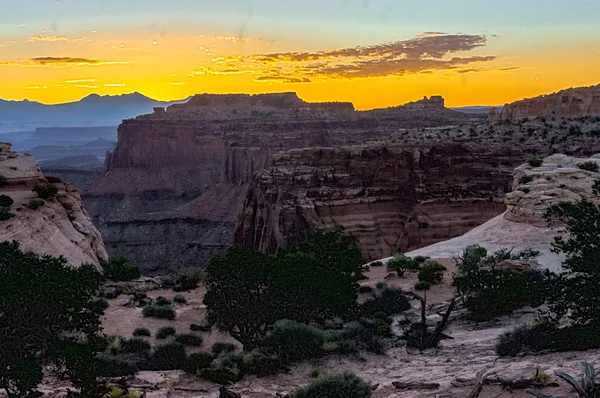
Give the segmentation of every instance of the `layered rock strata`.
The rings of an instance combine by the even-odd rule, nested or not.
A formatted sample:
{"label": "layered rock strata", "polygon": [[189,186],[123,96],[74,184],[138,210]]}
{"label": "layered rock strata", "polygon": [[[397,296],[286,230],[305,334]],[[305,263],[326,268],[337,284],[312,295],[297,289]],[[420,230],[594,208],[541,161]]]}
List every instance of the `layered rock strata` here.
{"label": "layered rock strata", "polygon": [[36,209],[29,208],[29,202],[38,196],[31,190],[38,184],[47,184],[49,179],[43,175],[36,161],[32,156],[20,154],[11,151],[11,144],[0,143],[0,174],[3,178],[3,184],[0,188],[0,194],[9,196],[14,202],[9,208],[14,217],[0,222],[0,241],[19,241],[22,248],[40,254],[66,257],[71,265],[76,266],[86,263],[98,264],[107,259],[107,254],[100,234],[93,224],[84,207],[79,193],[75,187],[56,178],[49,178],[60,190],[55,197],[46,200],[43,206]]}

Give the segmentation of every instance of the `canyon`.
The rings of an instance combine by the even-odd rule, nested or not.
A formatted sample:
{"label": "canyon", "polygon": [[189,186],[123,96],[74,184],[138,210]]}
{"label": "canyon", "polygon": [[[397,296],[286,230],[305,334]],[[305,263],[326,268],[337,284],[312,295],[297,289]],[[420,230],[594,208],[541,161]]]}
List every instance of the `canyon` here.
{"label": "canyon", "polygon": [[[45,177],[33,156],[21,154],[11,151],[11,144],[0,143],[0,174],[3,178],[3,184],[0,188],[0,193],[10,197],[14,203],[9,207],[14,217],[0,221],[0,241],[18,241],[22,249],[42,255],[64,256],[70,265],[77,266],[85,263],[98,265],[108,257],[99,232],[94,226],[84,207],[80,194],[74,186],[54,177]],[[36,185],[53,183],[58,189],[57,195],[44,201],[43,205],[35,210],[28,203],[38,195],[31,191]]]}
{"label": "canyon", "polygon": [[426,98],[400,107],[357,112],[351,103],[306,103],[294,93],[257,95],[196,95],[184,104],[155,109],[154,113],[126,120],[119,126],[117,147],[106,156],[105,173],[83,190],[86,207],[102,234],[109,253],[126,255],[148,274],[164,272],[206,264],[214,255],[223,251],[234,242],[234,230],[237,216],[243,205],[254,174],[270,166],[272,156],[282,151],[296,148],[339,147],[367,142],[378,142],[402,128],[430,128],[434,126],[472,124],[483,120],[480,115],[469,115],[447,109],[441,97]]}

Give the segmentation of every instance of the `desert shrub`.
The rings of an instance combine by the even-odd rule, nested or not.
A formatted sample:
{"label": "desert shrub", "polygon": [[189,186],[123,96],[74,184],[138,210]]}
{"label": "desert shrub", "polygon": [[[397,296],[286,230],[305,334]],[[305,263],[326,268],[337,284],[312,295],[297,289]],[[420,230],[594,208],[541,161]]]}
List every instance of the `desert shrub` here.
{"label": "desert shrub", "polygon": [[183,369],[186,363],[186,358],[185,348],[182,344],[176,343],[166,343],[168,344],[159,345],[155,347],[149,360],[150,368],[154,370],[170,370]]}
{"label": "desert shrub", "polygon": [[532,176],[525,175],[521,177],[518,182],[522,185],[522,184],[526,184],[534,180]]}
{"label": "desert shrub", "polygon": [[412,259],[419,264],[420,264],[424,262],[429,259],[429,257],[423,256],[416,256]]}
{"label": "desert shrub", "polygon": [[142,355],[148,354],[151,350],[151,345],[148,341],[138,337],[135,337],[128,340],[123,340],[122,343],[121,353],[128,353]]}
{"label": "desert shrub", "polygon": [[580,169],[592,172],[598,172],[600,167],[599,167],[598,163],[597,163],[593,161],[584,161],[586,162],[578,163],[577,165]]}
{"label": "desert shrub", "polygon": [[176,334],[176,332],[175,328],[169,326],[165,326],[158,329],[155,335],[157,339],[165,339]]}
{"label": "desert shrub", "polygon": [[5,207],[10,208],[14,202],[12,198],[10,196],[4,195],[0,195],[0,207]]}
{"label": "desert shrub", "polygon": [[379,267],[384,265],[385,264],[381,261],[375,261],[368,264],[372,267]]}
{"label": "desert shrub", "polygon": [[154,305],[159,306],[167,306],[171,304],[171,301],[162,296],[158,296],[160,297],[157,297],[154,303]]}
{"label": "desert shrub", "polygon": [[442,282],[443,276],[443,272],[448,269],[436,261],[426,261],[421,267],[418,276],[419,281],[423,282],[427,282],[431,284],[438,284]]}
{"label": "desert shrub", "polygon": [[113,355],[117,355],[121,350],[123,339],[121,336],[115,335],[109,335],[111,336],[106,336],[106,340],[107,342],[106,346],[106,350]]}
{"label": "desert shrub", "polygon": [[106,309],[109,307],[109,304],[107,300],[103,299],[99,299],[98,302],[100,304],[101,308],[105,310]]}
{"label": "desert shrub", "polygon": [[371,386],[358,377],[349,373],[344,374],[328,376],[315,381],[292,395],[293,398],[354,398],[367,398],[371,397]]}
{"label": "desert shrub", "polygon": [[535,157],[533,157],[528,160],[528,164],[532,167],[537,168],[535,167],[540,167],[543,163],[543,159]]}
{"label": "desert shrub", "polygon": [[33,210],[37,210],[37,209],[42,207],[45,205],[45,201],[41,199],[37,198],[33,198],[35,199],[31,199],[28,203],[28,208],[32,209]]}
{"label": "desert shrub", "polygon": [[151,333],[149,329],[145,328],[137,328],[133,331],[132,335],[136,337],[150,337],[151,335]]}
{"label": "desert shrub", "polygon": [[414,286],[415,290],[421,291],[428,290],[431,288],[431,283],[424,281],[418,281]]}
{"label": "desert shrub", "polygon": [[180,304],[186,304],[187,302],[185,296],[181,295],[175,295],[173,299],[174,302]]}
{"label": "desert shrub", "polygon": [[204,271],[197,269],[190,268],[184,271],[184,273],[177,277],[175,281],[175,285],[173,288],[174,291],[179,292],[183,292],[192,290],[198,287],[198,285],[204,276]]}
{"label": "desert shrub", "polygon": [[58,189],[56,185],[50,184],[39,184],[34,187],[33,190],[38,196],[40,198],[45,200],[49,199],[53,197],[58,193]]}
{"label": "desert shrub", "polygon": [[362,314],[366,316],[371,316],[378,312],[382,312],[389,316],[389,315],[398,314],[411,308],[410,302],[401,289],[389,287],[387,286],[377,292],[367,299],[361,304],[359,309]]}
{"label": "desert shrub", "polygon": [[207,325],[201,325],[193,323],[189,325],[190,332],[191,331],[196,331],[209,332],[211,329],[211,327]]}
{"label": "desert shrub", "polygon": [[374,292],[374,290],[371,286],[365,285],[361,285],[358,290],[359,293],[362,294],[366,293],[370,293]]}
{"label": "desert shrub", "polygon": [[[378,354],[384,354],[385,348],[381,337],[389,331],[389,325],[383,326],[384,322],[380,320],[375,320],[364,318],[360,319],[346,324],[342,330],[338,334],[338,340],[336,343],[338,347],[338,353],[341,350],[347,350],[352,351],[352,349],[369,351]],[[350,344],[342,344],[343,341],[350,341]],[[386,329],[381,331],[380,327]]]}
{"label": "desert shrub", "polygon": [[6,177],[2,175],[0,175],[0,187],[8,185],[8,181]]}
{"label": "desert shrub", "polygon": [[259,377],[262,377],[276,374],[281,369],[282,363],[281,359],[274,355],[268,355],[260,350],[256,349],[244,356],[244,360],[243,365],[245,373],[253,374]]}
{"label": "desert shrub", "polygon": [[376,285],[375,284],[377,290],[382,290],[388,287],[388,284],[385,282],[384,282],[380,281],[382,282],[377,282]]}
{"label": "desert shrub", "polygon": [[212,353],[217,356],[223,353],[224,353],[228,354],[233,352],[237,349],[233,343],[221,342],[217,342],[215,343],[214,343],[211,349]]}
{"label": "desert shrub", "polygon": [[5,221],[10,219],[14,217],[15,215],[6,207],[0,207],[0,221]]}
{"label": "desert shrub", "polygon": [[103,377],[121,377],[128,376],[136,374],[139,370],[135,363],[116,357],[112,356],[100,355],[97,359],[97,366],[98,376]]}
{"label": "desert shrub", "polygon": [[174,336],[174,341],[181,344],[185,346],[190,346],[197,347],[201,346],[203,341],[202,337],[199,336],[194,334],[178,334]]}
{"label": "desert shrub", "polygon": [[203,370],[199,373],[199,377],[222,385],[227,385],[240,380],[244,374],[243,370],[244,368],[244,358],[240,355],[232,354],[221,356],[214,361],[211,367]]}
{"label": "desert shrub", "polygon": [[210,367],[214,358],[213,356],[207,353],[191,353],[186,359],[183,367],[182,368],[185,372],[193,375],[197,375],[199,371]]}
{"label": "desert shrub", "polygon": [[127,258],[120,256],[112,257],[107,261],[102,264],[103,272],[105,276],[108,280],[115,281],[129,281],[137,279],[141,276],[141,272],[137,266],[127,263]]}
{"label": "desert shrub", "polygon": [[485,249],[477,245],[473,245],[464,249],[461,263],[458,263],[458,273],[455,277],[454,282],[472,318],[477,321],[485,321],[501,315],[507,314],[520,307],[527,305],[537,306],[542,303],[546,283],[543,274],[537,271],[530,271],[523,273],[499,268],[498,265],[502,260],[529,259],[534,257],[540,253],[529,250],[514,254],[505,249],[499,250],[489,255]]}
{"label": "desert shrub", "polygon": [[176,316],[175,310],[169,306],[162,306],[148,305],[143,308],[142,313],[143,317],[150,317],[154,318],[174,320]]}
{"label": "desert shrub", "polygon": [[323,370],[319,367],[313,366],[309,372],[308,375],[309,378],[315,379],[319,377],[323,372]]}
{"label": "desert shrub", "polygon": [[388,270],[392,271],[397,273],[399,277],[403,277],[407,270],[415,270],[419,268],[419,263],[418,263],[409,257],[401,253],[394,255],[388,262],[387,266]]}
{"label": "desert shrub", "polygon": [[111,290],[106,290],[103,294],[106,299],[114,299],[118,297],[121,293],[122,292],[118,289],[109,289]]}
{"label": "desert shrub", "polygon": [[265,337],[260,343],[260,347],[274,353],[285,363],[290,363],[306,359],[318,357],[323,353],[323,345],[325,341],[326,333],[322,330],[316,327],[287,320],[281,320],[276,322],[272,329],[267,333]]}

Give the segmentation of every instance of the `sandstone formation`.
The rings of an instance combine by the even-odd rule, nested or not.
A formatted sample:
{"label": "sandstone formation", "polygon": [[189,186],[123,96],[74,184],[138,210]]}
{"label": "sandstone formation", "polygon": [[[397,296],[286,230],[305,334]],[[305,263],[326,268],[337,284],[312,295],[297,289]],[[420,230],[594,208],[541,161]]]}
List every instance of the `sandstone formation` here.
{"label": "sandstone formation", "polygon": [[506,121],[514,121],[541,116],[546,117],[555,117],[560,118],[594,116],[600,116],[600,85],[595,85],[597,86],[573,88],[547,95],[523,100],[504,105],[500,112],[494,107],[490,112],[489,117],[491,122]]}
{"label": "sandstone formation", "polygon": [[185,104],[173,105],[164,110],[157,109],[151,114],[124,121],[119,128],[118,146],[106,156],[106,173],[88,188],[84,195],[86,206],[103,235],[108,252],[126,255],[149,273],[167,269],[205,264],[210,258],[233,243],[234,224],[254,174],[270,166],[271,157],[279,152],[295,148],[326,147],[340,147],[370,141],[380,141],[400,128],[468,124],[481,119],[444,108],[442,97],[423,99],[407,106],[363,112],[355,110],[351,103],[307,103],[292,93],[256,95],[196,95]]}
{"label": "sandstone formation", "polygon": [[456,144],[423,144],[406,145],[375,145],[340,148],[316,148],[290,151],[273,156],[271,167],[258,173],[248,194],[236,228],[236,242],[270,253],[292,244],[305,229],[312,226],[341,225],[357,237],[366,260],[377,259],[392,254],[398,250],[406,251],[460,235],[504,211],[503,196],[509,191],[513,164],[523,156],[522,150],[482,145]]}
{"label": "sandstone formation", "polygon": [[592,192],[592,184],[600,178],[600,173],[583,170],[577,166],[587,162],[594,162],[600,164],[600,155],[595,155],[589,158],[576,158],[557,153],[544,159],[542,166],[533,168],[527,163],[515,169],[512,191],[507,194],[505,200],[507,211],[491,220],[459,237],[413,251],[408,255],[422,255],[445,258],[457,257],[467,245],[479,244],[491,250],[497,250],[501,248],[512,248],[517,251],[529,248],[540,251],[539,263],[550,270],[559,270],[563,257],[551,252],[551,242],[560,232],[560,225],[549,226],[542,216],[552,204],[569,201],[574,202],[586,200],[600,205],[600,196]]}
{"label": "sandstone formation", "polygon": [[44,206],[34,210],[28,207],[29,201],[38,196],[31,190],[35,185],[48,183],[48,178],[43,175],[33,156],[19,154],[11,151],[11,144],[0,143],[0,175],[6,179],[5,185],[0,186],[0,194],[10,196],[14,202],[10,210],[16,216],[4,221],[0,221],[0,241],[18,241],[23,249],[32,251],[39,254],[47,254],[55,256],[65,255],[71,265],[77,266],[86,263],[98,264],[108,258],[100,234],[93,225],[84,207],[79,193],[74,186],[61,182],[57,179],[50,179],[59,189],[59,193],[53,198],[46,200]]}

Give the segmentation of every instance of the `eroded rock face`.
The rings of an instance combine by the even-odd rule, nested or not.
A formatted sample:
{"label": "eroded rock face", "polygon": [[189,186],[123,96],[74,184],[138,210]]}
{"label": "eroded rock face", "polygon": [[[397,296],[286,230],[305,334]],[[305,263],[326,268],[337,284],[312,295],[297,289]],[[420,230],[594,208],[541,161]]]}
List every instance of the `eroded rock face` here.
{"label": "eroded rock face", "polygon": [[293,93],[259,95],[197,95],[185,104],[171,106],[166,110],[124,121],[119,128],[118,146],[106,158],[106,173],[89,187],[84,196],[87,208],[104,237],[109,253],[126,255],[149,273],[205,264],[216,253],[224,250],[233,243],[235,222],[245,200],[248,187],[256,173],[270,166],[272,155],[294,148],[341,147],[371,140],[378,141],[403,127],[426,126],[472,123],[479,119],[444,108],[442,97],[421,100],[407,106],[363,112],[355,111],[351,103],[306,103]]}
{"label": "eroded rock face", "polygon": [[71,265],[78,266],[84,263],[98,264],[108,258],[101,236],[92,223],[84,207],[79,193],[74,186],[50,179],[60,189],[56,197],[46,200],[44,206],[35,210],[28,208],[29,201],[37,196],[31,189],[37,184],[49,183],[47,178],[42,173],[34,157],[11,152],[11,144],[0,143],[0,174],[6,178],[7,184],[0,187],[0,194],[10,196],[14,202],[10,210],[15,216],[8,220],[0,221],[0,241],[19,241],[22,249],[41,254],[66,257]]}
{"label": "eroded rock face", "polygon": [[504,105],[501,111],[495,109],[491,109],[489,117],[492,122],[504,121],[506,120],[513,121],[541,116],[553,117],[571,117],[600,116],[600,85],[595,86],[575,88],[564,90],[553,94],[527,99]]}
{"label": "eroded rock face", "polygon": [[328,226],[339,224],[358,237],[365,260],[382,258],[399,250],[404,251],[424,246],[462,234],[504,211],[503,197],[511,188],[512,164],[518,164],[523,154],[517,149],[471,144],[423,144],[408,145],[376,145],[341,148],[315,148],[290,151],[273,156],[273,166],[258,173],[249,191],[236,228],[235,241],[271,254],[279,247],[288,247],[306,229],[313,226]]}

